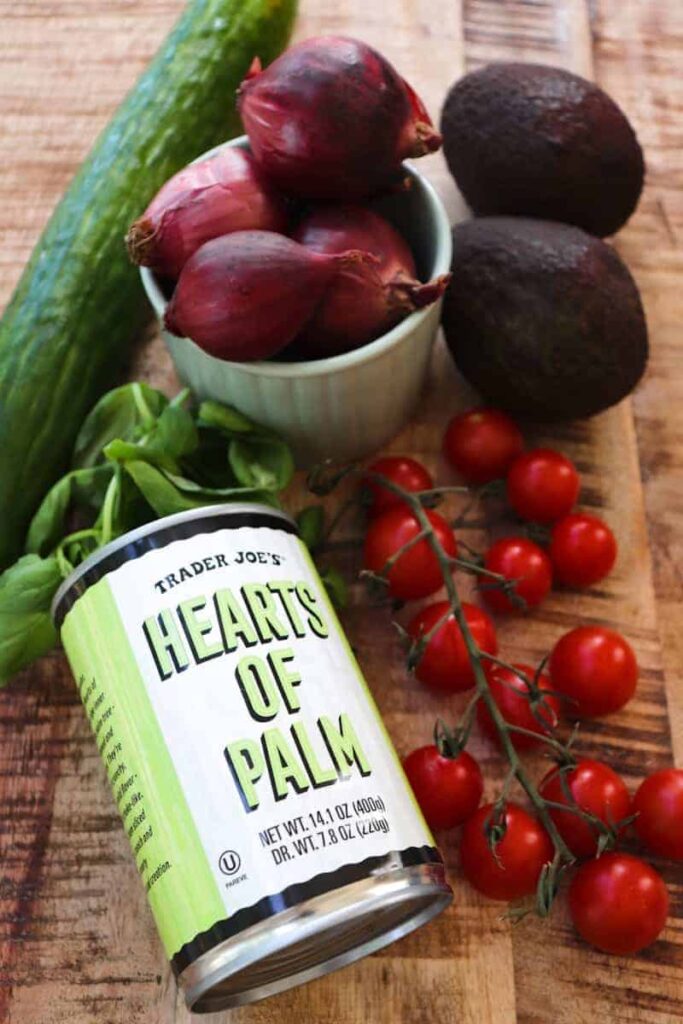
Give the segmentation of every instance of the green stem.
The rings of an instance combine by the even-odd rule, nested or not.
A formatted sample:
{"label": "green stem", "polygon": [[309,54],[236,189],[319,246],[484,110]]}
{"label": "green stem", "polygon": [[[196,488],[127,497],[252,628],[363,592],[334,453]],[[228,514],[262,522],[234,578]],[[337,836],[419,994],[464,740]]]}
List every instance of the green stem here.
{"label": "green stem", "polygon": [[379,477],[384,487],[394,492],[410,505],[412,511],[421,528],[421,532],[431,548],[440,566],[449,602],[463,638],[474,674],[476,691],[486,707],[494,724],[512,772],[524,791],[549,835],[560,860],[567,865],[576,859],[560,834],[539,791],[528,775],[513,743],[511,734],[514,728],[505,720],[491,692],[482,661],[482,653],[473,636],[463,610],[462,603],[451,572],[453,560],[444,550],[419,499],[391,482],[386,478]]}
{"label": "green stem", "polygon": [[60,543],[54,552],[57,558],[61,573],[64,578],[70,575],[75,567],[66,554],[65,549],[73,544],[85,539],[93,539],[95,542],[95,547],[99,544],[100,538],[100,531],[96,528],[91,527],[80,530],[66,536]]}
{"label": "green stem", "polygon": [[[559,832],[547,809],[544,801],[533,782],[528,776],[513,744],[511,736],[511,730],[492,695],[483,667],[479,648],[472,634],[462,608],[462,604],[450,570],[449,559],[435,533],[431,532],[427,539],[442,569],[448,597],[470,658],[475,678],[475,686],[493,721],[512,771],[527,795],[538,816],[549,835],[557,852],[567,864],[572,862],[574,857]],[[425,530],[429,527],[429,522],[425,516],[425,521],[420,523]]]}
{"label": "green stem", "polygon": [[61,545],[62,547],[89,537],[98,538],[99,536],[99,531],[94,528],[87,528],[75,532],[66,536]]}
{"label": "green stem", "polygon": [[403,554],[410,550],[419,543],[427,538],[428,534],[431,529],[431,525],[428,519],[426,519],[429,528],[426,532],[424,529],[409,540],[396,552],[389,558],[382,568],[381,575],[386,578],[392,568]]}
{"label": "green stem", "polygon": [[451,614],[450,607],[449,610],[440,617],[430,630],[420,636],[418,642],[424,650],[437,632],[445,625]]}
{"label": "green stem", "polygon": [[585,811],[576,804],[565,804],[544,798],[547,807],[558,811],[567,812],[575,815],[603,830],[607,830],[610,828],[606,824],[590,812]]}
{"label": "green stem", "polygon": [[154,424],[155,418],[148,406],[139,383],[135,382],[132,386],[132,393],[135,404],[144,425],[149,427]]}
{"label": "green stem", "polygon": [[70,561],[68,560],[61,547],[58,547],[55,553],[61,574],[64,580],[70,575],[74,568]]}
{"label": "green stem", "polygon": [[543,743],[551,747],[564,756],[566,752],[566,748],[564,744],[547,733],[538,733],[520,726],[514,725],[508,722],[508,729],[518,735],[525,736],[538,742]]}
{"label": "green stem", "polygon": [[[487,651],[481,651],[481,655],[485,660],[501,667],[509,670],[516,676],[521,679],[532,694],[536,694],[538,690],[538,674],[533,678],[528,675],[523,669],[510,663]],[[555,692],[543,689],[543,695],[551,695],[556,696]],[[509,688],[513,689],[515,688],[512,684],[506,683]]]}
{"label": "green stem", "polygon": [[480,576],[493,580],[505,588],[512,588],[519,580],[509,578],[499,573],[489,570],[475,562],[457,557],[450,558],[451,565],[473,575]]}
{"label": "green stem", "polygon": [[113,523],[120,492],[121,468],[119,464],[116,464],[114,474],[108,485],[105,495],[101,513],[101,525],[102,545],[109,543],[113,535]]}

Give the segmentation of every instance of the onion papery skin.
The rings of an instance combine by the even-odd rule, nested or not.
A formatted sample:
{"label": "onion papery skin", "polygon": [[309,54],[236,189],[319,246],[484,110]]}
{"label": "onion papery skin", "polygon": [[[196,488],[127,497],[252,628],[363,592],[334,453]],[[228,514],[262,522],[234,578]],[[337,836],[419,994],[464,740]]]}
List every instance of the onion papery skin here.
{"label": "onion papery skin", "polygon": [[236,361],[253,361],[269,358],[287,346],[310,319],[328,287],[342,269],[368,258],[361,254],[325,255],[312,252],[289,238],[270,232],[248,231],[233,233],[207,242],[189,259],[182,271],[165,316],[165,327],[174,334],[191,339],[205,351],[221,359]]}
{"label": "onion papery skin", "polygon": [[326,36],[313,38],[293,46],[263,71],[256,63],[239,89],[238,107],[255,158],[267,176],[283,193],[306,199],[358,201],[394,187],[403,179],[402,160],[437,150],[442,138],[433,126],[421,101],[388,61],[367,44],[346,37]]}
{"label": "onion papery skin", "polygon": [[322,206],[315,209],[299,223],[292,236],[295,240],[318,253],[339,254],[351,249],[368,252],[379,261],[375,270],[386,285],[401,274],[413,280],[416,275],[415,261],[408,243],[390,222],[368,208],[355,205]]}
{"label": "onion papery skin", "polygon": [[288,203],[267,181],[249,152],[236,147],[228,147],[211,157],[188,166],[166,182],[142,215],[130,228],[126,241],[130,257],[136,264],[150,267],[161,276],[177,278],[188,259],[208,240],[236,231],[255,230],[282,232],[287,231],[289,216]]}
{"label": "onion papery skin", "polygon": [[425,284],[402,275],[385,284],[380,276],[377,264],[366,260],[352,264],[342,269],[327,289],[320,303],[288,352],[288,358],[307,360],[326,358],[352,351],[380,337],[411,313],[437,301],[444,292],[450,279],[450,275],[443,275]]}

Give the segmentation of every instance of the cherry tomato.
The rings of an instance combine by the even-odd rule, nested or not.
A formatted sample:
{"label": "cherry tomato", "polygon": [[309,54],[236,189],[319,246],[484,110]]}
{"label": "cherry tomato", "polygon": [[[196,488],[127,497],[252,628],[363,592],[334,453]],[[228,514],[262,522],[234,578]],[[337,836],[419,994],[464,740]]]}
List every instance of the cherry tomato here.
{"label": "cherry tomato", "polygon": [[573,463],[558,451],[540,448],[519,455],[511,465],[507,477],[507,495],[511,506],[522,519],[543,523],[550,523],[568,514],[576,503],[580,485],[578,473]]}
{"label": "cherry tomato", "polygon": [[[423,539],[399,556],[388,574],[389,593],[398,600],[411,600],[426,597],[442,587],[443,579],[438,561],[427,540]],[[399,506],[381,514],[370,523],[365,537],[364,560],[365,568],[379,574],[389,559],[421,532],[419,521],[407,507]],[[427,516],[445,552],[452,557],[456,557],[457,547],[453,532],[446,520],[435,511],[427,511]]]}
{"label": "cherry tomato", "polygon": [[575,927],[585,941],[607,953],[623,955],[636,953],[655,941],[664,928],[668,914],[669,900],[665,884],[656,871],[642,860],[624,853],[609,852],[596,859],[589,860],[580,867],[573,879],[569,889],[569,909]]}
{"label": "cherry tomato", "polygon": [[[535,716],[532,709],[529,687],[522,677],[509,669],[496,665],[487,665],[486,672],[491,693],[504,719],[510,724],[527,730],[538,735],[538,740],[523,734],[512,734],[511,738],[516,750],[528,750],[539,746],[544,733],[551,732],[559,713],[559,702],[556,696],[544,695],[541,703],[537,704]],[[477,705],[477,718],[481,731],[489,738],[498,743],[498,732],[485,703],[481,699]],[[551,679],[544,672],[538,676],[537,685],[541,693],[552,689]],[[534,667],[518,663],[515,668],[533,680],[535,675]]]}
{"label": "cherry tomato", "polygon": [[477,762],[464,750],[455,758],[442,755],[435,745],[431,744],[415,750],[404,760],[403,767],[427,823],[434,830],[454,828],[473,814],[479,805],[483,791],[482,772]]}
{"label": "cherry tomato", "polygon": [[[549,557],[538,545],[523,537],[506,537],[493,544],[486,554],[484,565],[489,571],[497,573],[509,580],[515,580],[514,593],[524,601],[527,607],[537,606],[549,593],[552,583],[552,567]],[[483,575],[480,581],[481,596],[491,608],[499,612],[511,612],[523,610],[512,601],[509,596]]]}
{"label": "cherry tomato", "polygon": [[[401,456],[389,456],[377,460],[368,467],[368,472],[384,477],[405,490],[414,493],[433,488],[434,484],[431,476],[424,466],[412,458]],[[399,496],[376,482],[363,479],[363,487],[367,489],[372,499],[368,509],[369,516],[373,517],[393,507],[401,506],[402,500]]]}
{"label": "cherry tomato", "polygon": [[[553,802],[576,807],[591,814],[607,825],[613,826],[629,816],[631,809],[631,800],[626,785],[617,773],[604,763],[586,759],[579,761],[571,771],[561,772],[559,768],[552,769],[541,782],[540,793],[546,799]],[[587,857],[596,854],[599,831],[593,828],[582,818],[572,811],[562,811],[551,808],[549,812],[565,842],[577,857]],[[566,788],[568,788],[574,802],[566,796]]]}
{"label": "cherry tomato", "polygon": [[574,513],[564,517],[554,524],[552,531],[549,551],[556,578],[560,582],[571,587],[588,587],[603,579],[611,570],[617,558],[617,543],[611,530],[600,518],[584,513]]}
{"label": "cherry tomato", "polygon": [[[460,628],[451,614],[429,641],[416,667],[415,673],[418,679],[430,688],[443,693],[463,692],[475,686],[474,674]],[[491,654],[496,654],[498,649],[495,627],[489,616],[477,606],[463,602],[463,612],[468,625],[479,648]],[[428,634],[449,611],[449,603],[444,601],[431,604],[422,609],[409,623],[406,631],[416,640]]]}
{"label": "cherry tomato", "polygon": [[504,476],[513,459],[523,450],[523,440],[520,430],[510,417],[495,409],[479,408],[454,417],[449,423],[443,442],[444,454],[458,472],[469,482],[481,484]]}
{"label": "cherry tomato", "polygon": [[683,769],[668,768],[657,772],[645,779],[636,792],[633,803],[633,810],[639,814],[634,823],[639,838],[653,853],[677,860],[683,859]]}
{"label": "cherry tomato", "polygon": [[519,899],[534,892],[543,866],[552,861],[554,852],[550,839],[541,824],[517,804],[510,802],[506,805],[505,814],[506,831],[503,839],[495,846],[495,855],[491,851],[486,833],[486,825],[493,811],[493,804],[484,805],[464,824],[460,849],[461,864],[465,877],[472,886],[489,898],[508,901]]}
{"label": "cherry tomato", "polygon": [[602,626],[583,626],[570,631],[559,640],[552,652],[549,663],[549,669],[554,688],[569,698],[562,706],[570,717],[589,717],[605,715],[619,710],[630,700],[635,691],[638,675],[638,667],[635,655],[630,645],[619,633]]}

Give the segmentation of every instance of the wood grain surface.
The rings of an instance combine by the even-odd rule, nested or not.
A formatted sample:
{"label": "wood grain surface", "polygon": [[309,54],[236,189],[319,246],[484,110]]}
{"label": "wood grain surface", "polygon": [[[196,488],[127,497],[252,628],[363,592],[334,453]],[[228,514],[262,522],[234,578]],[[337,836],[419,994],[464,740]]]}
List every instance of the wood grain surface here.
{"label": "wood grain surface", "polygon": [[[297,36],[340,31],[356,34],[386,51],[437,114],[446,88],[463,70],[497,58],[556,63],[597,79],[629,113],[646,151],[648,183],[638,211],[616,242],[642,289],[653,343],[650,368],[634,399],[587,423],[566,426],[535,438],[558,445],[576,460],[583,476],[582,506],[601,510],[618,534],[621,553],[616,573],[590,594],[557,593],[529,620],[501,623],[501,647],[512,659],[537,660],[563,631],[582,620],[611,623],[632,639],[641,665],[639,692],[627,711],[582,729],[580,749],[606,757],[634,785],[644,773],[683,757],[683,474],[682,238],[683,7],[678,0],[406,0],[390,5],[348,0],[303,0]],[[163,956],[97,752],[64,659],[56,653],[16,680],[0,697],[0,1021],[22,1024],[167,1024],[189,1020]],[[457,895],[453,907],[429,926],[345,971],[252,1007],[214,1017],[225,1024],[271,1024],[291,1018],[317,1024],[672,1024],[683,1016],[683,888],[680,867],[658,863],[671,889],[672,915],[663,938],[638,958],[611,958],[590,950],[574,936],[561,902],[549,921],[528,920],[515,928],[500,919],[501,906],[481,900],[458,880],[456,837],[445,837],[444,849]],[[0,302],[5,302],[46,218],[100,128],[151,56],[183,5],[180,0],[2,0],[0,55]],[[429,698],[407,675],[391,631],[389,608],[369,605],[362,587],[354,585],[345,624],[400,753],[428,739],[435,714],[456,715],[458,705]],[[389,449],[418,455],[444,480],[450,479],[437,451],[445,417],[473,399],[439,349],[428,396],[417,418]],[[340,531],[326,556],[353,580],[359,564],[360,523],[351,521]],[[170,388],[174,377],[159,342],[151,337],[137,355],[135,370]],[[456,218],[463,210],[438,155],[423,162]],[[476,740],[491,792],[500,779],[500,763],[490,748]],[[290,496],[294,507],[302,501],[301,487]],[[469,543],[483,543],[485,535],[469,534]]]}

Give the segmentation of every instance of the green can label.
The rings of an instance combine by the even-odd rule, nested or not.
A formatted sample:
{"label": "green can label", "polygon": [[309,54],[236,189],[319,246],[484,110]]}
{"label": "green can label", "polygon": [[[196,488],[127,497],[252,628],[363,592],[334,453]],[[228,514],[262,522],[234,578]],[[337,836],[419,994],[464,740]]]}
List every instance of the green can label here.
{"label": "green can label", "polygon": [[202,531],[198,521],[197,533],[127,561],[90,586],[69,611],[62,626],[62,636],[168,957],[220,922],[315,877],[373,858],[435,845],[418,809],[360,671],[304,544],[290,532],[265,526]]}

